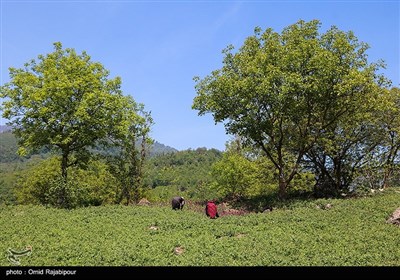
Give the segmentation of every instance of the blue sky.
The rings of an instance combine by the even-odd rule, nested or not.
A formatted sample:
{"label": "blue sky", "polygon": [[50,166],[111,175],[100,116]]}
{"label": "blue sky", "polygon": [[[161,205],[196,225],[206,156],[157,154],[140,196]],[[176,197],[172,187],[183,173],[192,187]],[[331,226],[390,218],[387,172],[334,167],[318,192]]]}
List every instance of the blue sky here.
{"label": "blue sky", "polygon": [[[144,103],[146,110],[150,111],[155,122],[151,135],[157,141],[180,150],[201,147],[225,149],[225,144],[231,137],[225,134],[223,124],[215,125],[211,115],[199,116],[191,107],[195,93],[193,76],[203,77],[222,66],[222,51],[229,43],[239,48],[247,37],[252,35],[256,25],[264,29],[270,27],[278,32],[301,19],[306,20],[319,19],[322,23],[321,33],[334,25],[344,31],[352,30],[359,40],[369,44],[369,63],[382,59],[387,63],[387,69],[382,72],[392,81],[394,86],[399,86],[400,44],[400,1],[212,1],[47,1],[17,1],[1,0],[0,57],[1,85],[9,80],[8,67],[22,67],[24,63],[38,56],[52,52],[54,42],[61,41],[64,48],[73,48],[79,53],[84,50],[96,61],[100,62],[111,72],[110,77],[121,76],[123,93],[132,95],[137,102]],[[0,118],[0,124],[5,124],[6,120]]]}

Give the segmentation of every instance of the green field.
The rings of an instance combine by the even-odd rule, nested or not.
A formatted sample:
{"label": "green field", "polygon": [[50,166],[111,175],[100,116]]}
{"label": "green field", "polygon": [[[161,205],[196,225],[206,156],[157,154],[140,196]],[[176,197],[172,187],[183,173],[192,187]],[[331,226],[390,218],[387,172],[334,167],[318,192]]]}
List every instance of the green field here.
{"label": "green field", "polygon": [[[173,211],[169,207],[157,206],[101,206],[70,210],[47,208],[40,206],[1,206],[0,211],[0,250],[2,254],[0,266],[12,266],[7,257],[7,249],[21,250],[30,245],[33,249],[31,255],[20,257],[21,266],[400,266],[400,227],[386,223],[387,219],[394,210],[400,206],[400,192],[396,189],[370,197],[355,199],[316,200],[291,204],[268,213],[257,213],[240,216],[223,216],[216,220],[210,220],[204,214],[194,210],[190,206],[181,211]],[[318,207],[329,203],[333,206],[329,210]]]}

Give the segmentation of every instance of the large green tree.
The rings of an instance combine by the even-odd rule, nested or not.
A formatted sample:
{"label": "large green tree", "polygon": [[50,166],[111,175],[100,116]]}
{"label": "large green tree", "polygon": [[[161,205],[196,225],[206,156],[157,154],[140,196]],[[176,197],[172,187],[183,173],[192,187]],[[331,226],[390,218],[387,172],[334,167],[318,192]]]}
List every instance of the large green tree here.
{"label": "large green tree", "polygon": [[[109,71],[105,69],[101,63],[91,61],[90,56],[85,52],[78,54],[71,48],[63,49],[61,43],[57,42],[54,46],[54,52],[44,55],[39,55],[37,60],[31,60],[20,69],[10,68],[10,81],[1,87],[1,97],[5,99],[2,108],[4,117],[10,120],[9,125],[13,126],[13,131],[19,139],[19,153],[22,154],[45,147],[57,150],[61,155],[61,175],[65,184],[67,180],[67,173],[68,167],[87,159],[89,154],[89,148],[104,144],[110,144],[108,137],[117,137],[122,135],[128,119],[123,113],[123,107],[126,101],[121,91],[121,79],[117,77],[113,79],[109,77]],[[65,196],[61,193],[61,204],[65,204]]]}
{"label": "large green tree", "polygon": [[[366,51],[369,45],[359,41],[352,32],[342,32],[334,26],[324,33],[319,33],[320,21],[314,20],[307,22],[301,20],[287,27],[279,34],[269,28],[264,31],[257,27],[253,36],[248,37],[238,51],[234,53],[234,47],[230,46],[224,50],[223,66],[202,79],[195,77],[197,95],[194,99],[192,108],[198,110],[200,115],[212,113],[215,121],[224,123],[227,133],[241,136],[247,144],[262,150],[274,165],[278,173],[279,195],[285,197],[291,182],[301,167],[305,155],[314,147],[316,143],[338,128],[341,120],[350,120],[350,116],[358,113],[359,103],[368,104],[374,102],[381,77],[375,73],[382,65],[378,63],[368,64]],[[362,109],[374,107],[365,105]],[[359,113],[364,114],[367,110]]]}

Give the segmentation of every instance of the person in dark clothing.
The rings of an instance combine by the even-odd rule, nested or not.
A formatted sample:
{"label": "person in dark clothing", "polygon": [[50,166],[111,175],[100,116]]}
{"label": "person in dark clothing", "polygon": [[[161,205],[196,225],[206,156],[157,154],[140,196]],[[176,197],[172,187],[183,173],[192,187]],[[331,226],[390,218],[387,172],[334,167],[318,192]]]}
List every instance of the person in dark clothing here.
{"label": "person in dark clothing", "polygon": [[218,218],[219,216],[217,207],[214,201],[213,200],[209,200],[206,205],[205,212],[208,217],[212,219]]}
{"label": "person in dark clothing", "polygon": [[175,210],[179,209],[182,210],[184,205],[185,205],[185,201],[184,198],[180,196],[175,196],[177,197],[173,197],[172,202],[172,209]]}

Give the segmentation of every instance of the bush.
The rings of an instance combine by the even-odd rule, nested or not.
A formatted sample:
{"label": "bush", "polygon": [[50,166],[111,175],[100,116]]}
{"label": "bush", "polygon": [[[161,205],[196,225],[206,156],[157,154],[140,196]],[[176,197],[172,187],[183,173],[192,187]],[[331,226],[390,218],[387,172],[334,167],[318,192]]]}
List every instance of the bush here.
{"label": "bush", "polygon": [[233,198],[237,198],[252,197],[262,195],[266,195],[272,191],[276,190],[276,184],[274,180],[274,172],[269,161],[262,157],[255,160],[251,160],[240,154],[228,152],[224,154],[222,159],[213,165],[212,170],[212,174],[215,180],[213,186],[217,191],[220,197]]}
{"label": "bush", "polygon": [[65,192],[68,207],[99,205],[115,202],[116,194],[118,187],[117,181],[107,169],[107,165],[102,162],[94,160],[89,161],[86,169],[75,167],[70,167],[67,185],[62,179],[60,172],[60,162],[58,157],[52,157],[32,166],[20,173],[15,188],[18,202],[22,204],[38,204],[56,206],[60,204],[59,198],[61,192]]}

